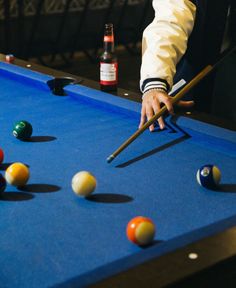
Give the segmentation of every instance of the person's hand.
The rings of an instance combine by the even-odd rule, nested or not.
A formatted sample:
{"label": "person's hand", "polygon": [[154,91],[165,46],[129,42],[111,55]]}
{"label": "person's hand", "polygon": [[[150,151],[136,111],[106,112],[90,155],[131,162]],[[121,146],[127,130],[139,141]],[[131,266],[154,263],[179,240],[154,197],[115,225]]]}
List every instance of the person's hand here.
{"label": "person's hand", "polygon": [[[161,107],[161,104],[165,104],[169,113],[174,114],[173,106],[171,101],[171,97],[163,90],[163,91],[155,89],[153,89],[146,92],[143,97],[142,105],[140,122],[139,127],[140,128],[149,120],[156,114],[158,113]],[[193,101],[180,101],[176,104],[179,106],[189,108],[187,107],[191,107],[195,104],[194,103]],[[162,117],[158,118],[158,122],[160,129],[164,129],[165,126],[164,121]],[[153,124],[149,126],[149,130],[152,132],[154,129],[154,124]]]}

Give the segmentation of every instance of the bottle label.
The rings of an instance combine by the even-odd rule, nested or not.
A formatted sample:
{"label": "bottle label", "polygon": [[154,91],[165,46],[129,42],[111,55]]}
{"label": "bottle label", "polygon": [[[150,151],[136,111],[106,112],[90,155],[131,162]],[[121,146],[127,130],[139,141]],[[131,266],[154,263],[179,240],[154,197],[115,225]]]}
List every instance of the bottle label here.
{"label": "bottle label", "polygon": [[114,42],[114,36],[112,35],[105,35],[104,38],[104,42]]}
{"label": "bottle label", "polygon": [[105,85],[113,85],[117,84],[118,72],[118,66],[117,62],[113,63],[105,63],[101,62],[100,65],[100,84]]}

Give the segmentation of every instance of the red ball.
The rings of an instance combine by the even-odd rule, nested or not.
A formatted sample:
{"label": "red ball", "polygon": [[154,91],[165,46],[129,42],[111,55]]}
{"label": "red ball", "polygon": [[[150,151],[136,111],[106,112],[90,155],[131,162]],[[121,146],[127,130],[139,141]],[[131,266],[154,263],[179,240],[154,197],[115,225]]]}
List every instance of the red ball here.
{"label": "red ball", "polygon": [[2,149],[0,147],[0,164],[3,162],[4,158],[4,153]]}
{"label": "red ball", "polygon": [[130,241],[138,245],[142,246],[151,244],[155,236],[155,232],[156,232],[155,226],[152,220],[146,217],[140,216],[134,217],[136,218],[131,219],[127,226],[126,231],[127,236]]}
{"label": "red ball", "polygon": [[7,63],[13,63],[15,59],[14,55],[12,54],[8,54],[8,56],[7,54],[5,58]]}

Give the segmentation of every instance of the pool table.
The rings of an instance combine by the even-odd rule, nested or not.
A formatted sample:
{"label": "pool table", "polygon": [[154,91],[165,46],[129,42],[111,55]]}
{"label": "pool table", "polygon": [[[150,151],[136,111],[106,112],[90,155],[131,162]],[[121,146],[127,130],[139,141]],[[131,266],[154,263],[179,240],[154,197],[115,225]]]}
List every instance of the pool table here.
{"label": "pool table", "polygon": [[[11,163],[21,162],[27,165],[30,171],[30,179],[25,187],[15,187],[8,185],[0,201],[1,210],[0,261],[0,287],[160,287],[173,284],[179,281],[236,255],[236,162],[236,132],[187,117],[177,115],[166,118],[166,129],[160,132],[158,125],[153,133],[146,131],[129,146],[110,165],[106,161],[107,157],[131,135],[137,130],[139,120],[140,104],[127,98],[105,93],[87,86],[85,81],[80,82],[80,78],[58,77],[43,69],[39,72],[25,62],[6,63],[3,56],[0,65],[0,146],[5,154],[4,162],[0,166],[2,175]],[[126,225],[134,216],[145,216],[151,218],[156,226],[156,235],[153,243],[146,247],[140,247],[128,241],[126,234]],[[97,178],[97,188],[89,198],[77,197],[71,189],[71,178],[79,171],[89,171]],[[210,190],[200,187],[196,180],[196,173],[199,167],[209,163],[217,165],[222,172],[222,181],[217,190]],[[29,141],[21,141],[12,136],[12,127],[17,120],[27,120],[33,125],[33,135]]]}

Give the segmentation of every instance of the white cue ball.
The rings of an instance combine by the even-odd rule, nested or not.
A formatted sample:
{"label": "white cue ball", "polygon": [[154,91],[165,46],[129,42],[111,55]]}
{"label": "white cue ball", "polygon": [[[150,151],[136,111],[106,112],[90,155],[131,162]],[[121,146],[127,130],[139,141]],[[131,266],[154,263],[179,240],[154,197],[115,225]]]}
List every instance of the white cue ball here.
{"label": "white cue ball", "polygon": [[88,196],[95,190],[96,186],[96,178],[90,173],[86,171],[82,171],[75,174],[72,179],[72,188],[75,194],[79,196],[83,196],[86,197]]}

